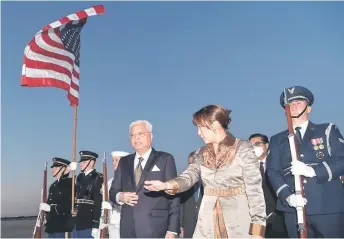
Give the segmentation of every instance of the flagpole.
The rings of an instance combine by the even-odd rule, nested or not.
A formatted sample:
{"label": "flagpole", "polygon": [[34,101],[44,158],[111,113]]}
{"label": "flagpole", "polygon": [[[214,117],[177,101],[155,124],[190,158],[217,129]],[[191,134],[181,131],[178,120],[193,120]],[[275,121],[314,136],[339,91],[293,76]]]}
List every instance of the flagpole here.
{"label": "flagpole", "polygon": [[[76,162],[76,144],[77,126],[77,106],[74,106],[74,119],[73,136],[73,151],[72,162]],[[72,201],[71,210],[72,216],[74,213],[74,209],[75,191],[75,170],[73,170],[72,173]]]}
{"label": "flagpole", "polygon": [[[75,105],[73,106],[74,110],[73,129],[73,145],[72,158],[72,162],[76,162],[76,145],[77,127],[77,105]],[[72,217],[74,213],[75,195],[75,170],[72,170],[72,196],[71,211]],[[65,238],[68,238],[68,232],[65,232]]]}

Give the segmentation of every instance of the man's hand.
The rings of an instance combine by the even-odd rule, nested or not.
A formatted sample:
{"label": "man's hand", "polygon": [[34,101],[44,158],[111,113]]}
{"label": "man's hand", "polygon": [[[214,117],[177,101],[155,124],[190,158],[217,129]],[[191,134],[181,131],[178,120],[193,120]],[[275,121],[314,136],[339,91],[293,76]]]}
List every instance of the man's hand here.
{"label": "man's hand", "polygon": [[301,195],[297,195],[293,194],[289,196],[286,200],[288,203],[290,207],[295,207],[293,208],[300,207],[304,207],[306,205],[307,201],[307,199],[302,197]]}
{"label": "man's hand", "polygon": [[112,210],[112,207],[110,203],[106,201],[103,201],[102,204],[102,209],[105,209]]}
{"label": "man's hand", "polygon": [[70,167],[68,168],[72,171],[76,170],[77,166],[77,163],[75,162],[71,162],[68,167]]}
{"label": "man's hand", "polygon": [[138,197],[135,192],[121,192],[119,198],[120,201],[130,206],[134,206],[136,203],[137,205]]}
{"label": "man's hand", "polygon": [[40,203],[40,205],[39,209],[46,212],[50,212],[50,210],[51,208],[49,204],[44,203]]}
{"label": "man's hand", "polygon": [[158,180],[153,180],[149,181],[145,181],[144,184],[145,182],[144,188],[150,191],[162,191],[167,189],[165,183]]}
{"label": "man's hand", "polygon": [[300,175],[311,178],[315,176],[316,176],[314,169],[312,167],[308,166],[304,163],[300,161],[296,160],[298,161],[292,161],[291,164],[291,173],[294,175],[300,176]]}
{"label": "man's hand", "polygon": [[100,230],[97,228],[93,228],[91,234],[93,238],[100,238]]}
{"label": "man's hand", "polygon": [[184,236],[184,228],[182,227],[180,227],[180,235],[179,235],[182,239]]}
{"label": "man's hand", "polygon": [[101,230],[108,227],[108,224],[105,224],[101,222],[99,226],[100,231]]}
{"label": "man's hand", "polygon": [[165,236],[165,238],[169,238],[167,239],[171,238],[171,239],[176,237],[176,234],[172,232],[167,232]]}

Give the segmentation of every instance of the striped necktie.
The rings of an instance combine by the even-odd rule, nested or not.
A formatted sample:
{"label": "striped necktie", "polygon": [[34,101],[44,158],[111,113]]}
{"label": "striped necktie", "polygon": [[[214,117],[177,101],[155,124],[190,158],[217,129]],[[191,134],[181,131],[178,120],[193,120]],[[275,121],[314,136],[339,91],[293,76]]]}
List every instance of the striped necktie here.
{"label": "striped necktie", "polygon": [[141,164],[144,159],[141,157],[137,158],[139,159],[139,161],[136,167],[135,172],[135,178],[136,186],[137,186],[140,180],[142,174],[143,168],[142,170],[142,166]]}

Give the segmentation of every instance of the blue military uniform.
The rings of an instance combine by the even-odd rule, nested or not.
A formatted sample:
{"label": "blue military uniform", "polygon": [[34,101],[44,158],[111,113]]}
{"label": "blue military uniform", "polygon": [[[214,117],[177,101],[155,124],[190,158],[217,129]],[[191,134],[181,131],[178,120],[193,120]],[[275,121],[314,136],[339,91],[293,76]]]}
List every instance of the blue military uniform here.
{"label": "blue military uniform", "polygon": [[[304,123],[304,134],[301,141],[298,145],[299,155],[299,160],[309,166],[313,168],[316,176],[312,177],[308,177],[302,176],[304,196],[307,200],[305,207],[308,237],[344,238],[344,185],[340,178],[344,173],[344,140],[337,126],[331,123],[321,124],[315,124],[309,121]],[[271,137],[269,153],[267,160],[267,171],[269,180],[279,199],[277,203],[277,210],[285,212],[285,219],[289,237],[298,237],[296,210],[294,207],[290,207],[286,200],[290,196],[295,193],[294,180],[294,176],[291,172],[291,156],[288,138],[288,131],[286,130]],[[307,88],[297,86],[288,89],[289,96],[288,101],[300,99],[304,99],[308,101],[309,106],[313,105],[314,99],[312,94]],[[281,94],[281,105],[284,106],[283,102],[284,94]]]}

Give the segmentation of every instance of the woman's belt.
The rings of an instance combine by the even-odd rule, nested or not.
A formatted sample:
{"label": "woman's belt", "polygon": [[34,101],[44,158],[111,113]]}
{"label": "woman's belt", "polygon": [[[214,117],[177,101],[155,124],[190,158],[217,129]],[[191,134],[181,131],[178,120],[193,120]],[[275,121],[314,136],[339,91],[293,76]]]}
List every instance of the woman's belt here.
{"label": "woman's belt", "polygon": [[245,194],[245,188],[242,186],[238,186],[240,187],[222,188],[217,188],[205,187],[204,190],[204,195],[213,196],[223,197],[230,196],[240,195]]}

